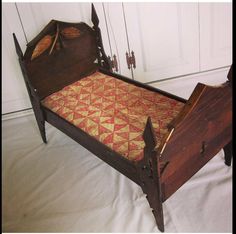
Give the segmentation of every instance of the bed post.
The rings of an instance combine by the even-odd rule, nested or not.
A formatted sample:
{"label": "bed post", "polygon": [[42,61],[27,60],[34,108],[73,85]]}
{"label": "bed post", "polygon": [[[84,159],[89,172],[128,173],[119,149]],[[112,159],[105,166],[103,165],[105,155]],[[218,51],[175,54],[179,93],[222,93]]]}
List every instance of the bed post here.
{"label": "bed post", "polygon": [[[227,166],[231,166],[231,161],[233,156],[232,151],[232,140],[225,146],[224,147],[225,159],[225,163]],[[233,71],[232,71],[233,69],[231,64],[231,66],[227,76],[229,83],[229,84],[232,88],[232,81],[233,83],[232,79],[233,73],[232,75]]]}
{"label": "bed post", "polygon": [[143,191],[147,195],[146,197],[152,210],[154,216],[159,230],[164,233],[164,221],[162,205],[162,199],[161,188],[159,162],[158,154],[155,148],[156,144],[155,134],[154,133],[152,124],[150,116],[148,117],[144,132],[143,137],[145,143],[144,154],[144,158],[138,163],[137,167],[139,172],[140,180],[141,184],[140,185]]}
{"label": "bed post", "polygon": [[109,62],[108,58],[105,53],[102,41],[101,31],[98,25],[99,25],[99,19],[96,12],[94,5],[92,3],[92,17],[91,15],[92,22],[94,26],[93,27],[95,33],[96,39],[97,49],[98,59],[98,63],[100,67],[104,68],[109,71],[111,71],[111,64]]}
{"label": "bed post", "polygon": [[13,32],[13,37],[16,51],[20,65],[23,76],[28,93],[32,106],[35,116],[40,132],[42,139],[44,143],[47,143],[45,129],[45,120],[41,107],[40,100],[37,93],[37,89],[34,88],[31,84],[28,78],[27,73],[23,59],[23,54],[17,39],[14,33]]}
{"label": "bed post", "polygon": [[231,162],[233,154],[232,156],[232,141],[231,141],[224,147],[225,159],[225,163],[227,166],[231,166]]}

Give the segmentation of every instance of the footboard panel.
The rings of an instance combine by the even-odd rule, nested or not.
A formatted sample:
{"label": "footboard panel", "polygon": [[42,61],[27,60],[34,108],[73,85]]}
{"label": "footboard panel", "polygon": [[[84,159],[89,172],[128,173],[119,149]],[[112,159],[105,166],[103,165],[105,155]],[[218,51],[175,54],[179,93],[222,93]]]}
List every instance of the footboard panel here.
{"label": "footboard panel", "polygon": [[162,187],[162,200],[164,201],[168,198],[180,187],[198,171],[226,145],[231,141],[232,135],[232,91],[230,82],[223,83],[223,85],[216,87],[207,86],[199,83],[181,113],[171,124],[170,128],[173,133],[165,145],[165,149],[162,149],[161,160],[164,162],[168,163],[161,175]]}

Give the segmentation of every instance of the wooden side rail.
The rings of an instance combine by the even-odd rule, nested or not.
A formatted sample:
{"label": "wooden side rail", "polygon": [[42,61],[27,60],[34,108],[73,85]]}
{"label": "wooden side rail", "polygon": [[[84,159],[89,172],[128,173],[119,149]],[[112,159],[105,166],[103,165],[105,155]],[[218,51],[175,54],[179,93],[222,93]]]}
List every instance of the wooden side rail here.
{"label": "wooden side rail", "polygon": [[181,186],[189,179],[214,156],[224,147],[231,142],[232,134],[232,94],[231,81],[227,81],[227,82],[217,87],[212,87],[199,83],[196,87],[181,113],[172,121],[171,126],[172,135],[169,138],[167,143],[163,142],[158,150],[161,155],[161,160],[168,163],[161,175],[163,202],[169,197]]}

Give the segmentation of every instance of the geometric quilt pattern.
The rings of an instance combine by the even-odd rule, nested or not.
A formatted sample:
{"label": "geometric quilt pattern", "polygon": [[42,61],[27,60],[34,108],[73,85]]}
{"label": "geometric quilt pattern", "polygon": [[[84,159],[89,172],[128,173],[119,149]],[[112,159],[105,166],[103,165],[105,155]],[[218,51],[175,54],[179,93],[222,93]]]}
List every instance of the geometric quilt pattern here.
{"label": "geometric quilt pattern", "polygon": [[133,161],[137,161],[143,158],[143,150],[145,145],[142,136],[148,116],[150,116],[152,121],[158,145],[160,144],[160,141],[167,132],[167,126],[173,118],[177,116],[184,104],[161,94],[150,91],[99,72],[96,72],[80,80],[45,98],[41,103],[48,108],[101,142],[128,159]]}

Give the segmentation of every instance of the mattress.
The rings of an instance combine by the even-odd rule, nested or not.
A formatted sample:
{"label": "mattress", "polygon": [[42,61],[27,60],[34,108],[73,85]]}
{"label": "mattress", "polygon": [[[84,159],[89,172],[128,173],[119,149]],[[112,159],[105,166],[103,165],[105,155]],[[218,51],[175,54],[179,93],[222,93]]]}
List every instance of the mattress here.
{"label": "mattress", "polygon": [[184,103],[178,101],[170,98],[159,93],[153,92],[148,90],[123,81],[97,71],[91,75],[85,77],[65,87],[61,90],[54,93],[42,100],[42,105],[46,107],[74,125],[84,131],[124,157],[133,161],[137,161],[143,159],[143,149],[145,145],[142,136],[147,119],[150,115],[152,121],[158,148],[162,139],[168,131],[168,124],[176,117],[183,107]]}

